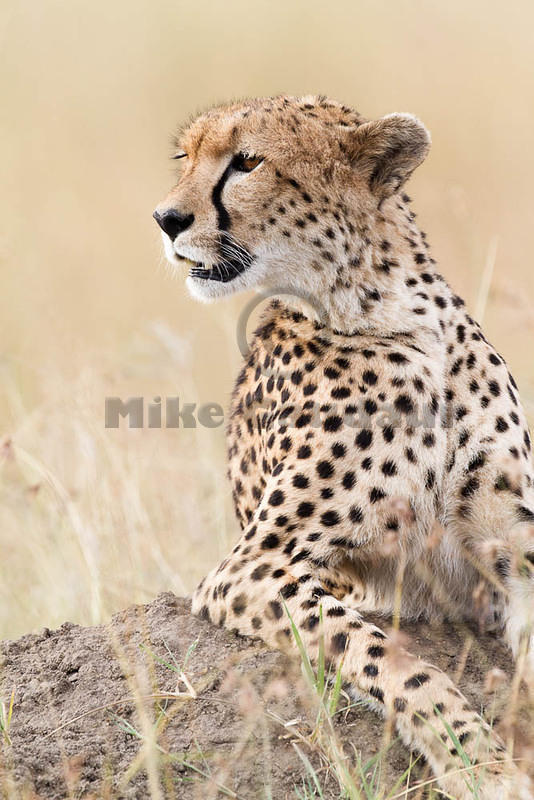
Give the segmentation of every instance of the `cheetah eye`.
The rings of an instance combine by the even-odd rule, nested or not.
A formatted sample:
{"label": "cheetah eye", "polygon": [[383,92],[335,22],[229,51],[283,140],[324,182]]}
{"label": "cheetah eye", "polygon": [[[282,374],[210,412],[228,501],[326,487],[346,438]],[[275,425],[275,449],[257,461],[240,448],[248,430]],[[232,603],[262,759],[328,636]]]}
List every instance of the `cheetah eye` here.
{"label": "cheetah eye", "polygon": [[244,153],[240,153],[235,155],[232,161],[232,165],[235,170],[246,173],[251,172],[262,163],[264,159],[262,157],[250,156]]}
{"label": "cheetah eye", "polygon": [[178,152],[172,155],[171,158],[172,160],[176,160],[189,157],[187,153],[183,151],[178,151]]}

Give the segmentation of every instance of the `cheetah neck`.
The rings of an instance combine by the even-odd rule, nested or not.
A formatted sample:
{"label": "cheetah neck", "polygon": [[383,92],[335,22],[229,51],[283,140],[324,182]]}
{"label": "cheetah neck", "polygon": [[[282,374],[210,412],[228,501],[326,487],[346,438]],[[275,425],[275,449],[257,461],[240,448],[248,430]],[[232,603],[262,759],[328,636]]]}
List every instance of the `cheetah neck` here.
{"label": "cheetah neck", "polygon": [[311,277],[307,297],[284,297],[284,303],[315,322],[345,335],[366,334],[381,336],[408,334],[425,329],[435,337],[442,338],[442,308],[436,304],[435,297],[444,296],[446,306],[452,293],[435,268],[435,262],[430,255],[426,235],[415,225],[415,215],[409,208],[409,198],[406,194],[389,198],[379,210],[360,212],[356,215],[355,233],[348,245],[337,253],[335,267],[327,276]]}

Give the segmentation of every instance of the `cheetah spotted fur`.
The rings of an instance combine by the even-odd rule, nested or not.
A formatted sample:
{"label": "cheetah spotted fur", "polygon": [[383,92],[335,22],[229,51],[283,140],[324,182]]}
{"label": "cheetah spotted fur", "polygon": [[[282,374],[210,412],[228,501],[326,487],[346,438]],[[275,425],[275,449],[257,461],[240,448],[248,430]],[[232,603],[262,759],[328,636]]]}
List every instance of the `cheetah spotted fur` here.
{"label": "cheetah spotted fur", "polygon": [[[446,731],[450,725],[473,764],[490,761],[478,796],[483,800],[533,799],[530,781],[508,758],[500,741],[443,672],[408,653],[366,617],[368,612],[410,619],[473,619],[499,627],[515,656],[531,644],[534,577],[534,494],[530,456],[531,442],[516,385],[505,364],[436,267],[402,186],[429,150],[429,134],[413,115],[394,114],[372,121],[328,98],[281,96],[215,108],[195,119],[178,138],[181,176],[155,213],[169,261],[190,267],[186,283],[193,297],[206,301],[252,288],[275,296],[254,336],[234,391],[228,428],[229,475],[242,536],[228,557],[204,579],[194,594],[193,613],[243,634],[259,636],[275,647],[291,647],[290,615],[314,660],[317,656],[320,628],[332,670],[340,668],[348,690],[391,718],[406,744],[426,757],[445,792],[461,800],[471,798],[460,756]],[[396,597],[400,571],[403,577],[400,609]],[[526,657],[534,672],[533,646]],[[474,592],[488,602],[473,603]]]}

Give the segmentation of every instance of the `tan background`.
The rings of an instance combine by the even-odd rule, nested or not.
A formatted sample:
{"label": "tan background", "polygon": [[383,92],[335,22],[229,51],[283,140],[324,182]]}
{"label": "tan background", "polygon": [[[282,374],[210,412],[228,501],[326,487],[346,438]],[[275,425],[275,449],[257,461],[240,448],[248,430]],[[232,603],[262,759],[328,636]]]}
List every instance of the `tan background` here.
{"label": "tan background", "polygon": [[235,319],[246,297],[204,307],[188,299],[180,280],[171,280],[164,266],[152,209],[173,182],[173,167],[168,158],[173,128],[206,105],[244,95],[317,92],[336,97],[372,117],[399,110],[418,114],[432,131],[434,149],[408,189],[439,264],[479,318],[517,377],[531,420],[534,416],[532,205],[534,178],[534,6],[529,2],[387,0],[281,1],[92,0],[7,0],[1,24],[2,153],[0,339],[0,433],[5,436],[0,471],[0,636],[14,635],[39,625],[56,625],[66,618],[96,622],[117,608],[166,588],[185,593],[224,552],[235,533],[224,475],[223,431],[105,431],[103,412],[105,395],[178,395],[187,402],[227,401],[240,355],[235,342]]}

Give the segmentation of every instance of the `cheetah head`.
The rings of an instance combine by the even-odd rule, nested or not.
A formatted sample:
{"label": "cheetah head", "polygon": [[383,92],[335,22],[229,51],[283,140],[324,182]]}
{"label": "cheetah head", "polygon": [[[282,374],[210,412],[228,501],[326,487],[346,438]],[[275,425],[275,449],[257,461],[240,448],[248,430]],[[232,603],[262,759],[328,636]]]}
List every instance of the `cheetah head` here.
{"label": "cheetah head", "polygon": [[332,289],[341,269],[356,262],[359,243],[368,228],[369,218],[385,200],[395,194],[425,156],[429,147],[429,135],[421,122],[411,115],[394,114],[369,122],[349,108],[326,98],[313,96],[298,98],[285,97],[258,99],[211,110],[195,119],[178,138],[175,157],[180,167],[179,181],[153,214],[161,229],[167,258],[172,264],[188,266],[187,286],[194,297],[206,301],[251,288],[318,298]]}

